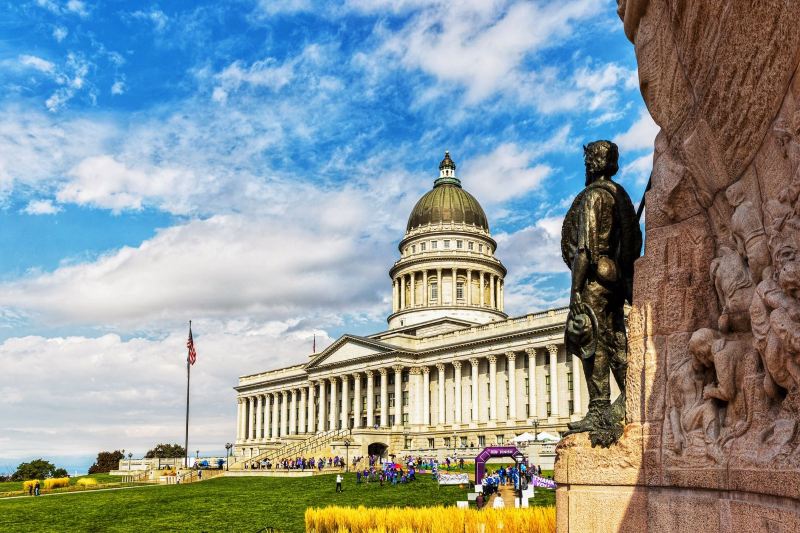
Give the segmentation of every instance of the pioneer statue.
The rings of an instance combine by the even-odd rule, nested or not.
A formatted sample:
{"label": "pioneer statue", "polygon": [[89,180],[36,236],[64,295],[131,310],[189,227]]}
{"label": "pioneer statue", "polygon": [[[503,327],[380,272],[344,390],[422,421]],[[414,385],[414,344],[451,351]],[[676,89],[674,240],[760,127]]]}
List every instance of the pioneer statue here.
{"label": "pioneer statue", "polygon": [[[625,417],[625,381],[627,366],[627,343],[625,330],[624,303],[632,301],[633,266],[641,251],[642,239],[637,216],[630,198],[622,186],[610,179],[618,170],[618,147],[610,141],[600,140],[584,146],[586,186],[573,202],[564,220],[562,231],[562,257],[571,271],[570,309],[566,323],[565,340],[568,356],[575,355],[581,359],[589,394],[589,406],[586,417],[581,421],[570,423],[567,434],[589,432],[592,445],[610,446],[621,436]],[[612,406],[610,400],[610,372],[622,391]]]}

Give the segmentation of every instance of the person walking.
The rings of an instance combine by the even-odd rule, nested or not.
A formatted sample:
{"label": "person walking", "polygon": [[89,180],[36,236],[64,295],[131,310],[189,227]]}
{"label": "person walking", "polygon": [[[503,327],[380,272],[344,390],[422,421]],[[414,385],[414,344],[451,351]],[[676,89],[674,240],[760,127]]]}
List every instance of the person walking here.
{"label": "person walking", "polygon": [[337,474],[336,477],[336,492],[338,493],[343,492],[342,485],[343,477],[341,474]]}
{"label": "person walking", "polygon": [[34,496],[39,496],[40,494],[40,485],[38,479],[34,485]]}

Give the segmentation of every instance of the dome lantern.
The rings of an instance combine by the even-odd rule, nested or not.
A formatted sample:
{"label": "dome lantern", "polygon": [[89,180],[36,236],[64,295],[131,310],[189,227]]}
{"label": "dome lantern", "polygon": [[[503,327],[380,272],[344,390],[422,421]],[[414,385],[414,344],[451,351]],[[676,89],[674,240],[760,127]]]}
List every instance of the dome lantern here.
{"label": "dome lantern", "polygon": [[449,151],[445,151],[444,159],[440,162],[439,167],[440,173],[439,178],[434,181],[434,188],[445,184],[454,185],[461,188],[461,181],[455,176],[456,165],[450,156]]}

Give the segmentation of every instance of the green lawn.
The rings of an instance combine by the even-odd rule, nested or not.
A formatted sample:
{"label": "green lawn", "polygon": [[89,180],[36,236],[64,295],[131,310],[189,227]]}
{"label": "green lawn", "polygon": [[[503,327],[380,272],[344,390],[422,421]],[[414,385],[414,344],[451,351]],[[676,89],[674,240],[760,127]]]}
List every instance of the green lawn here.
{"label": "green lawn", "polygon": [[[285,532],[304,532],[304,510],[310,506],[325,506],[333,504],[349,506],[403,506],[454,505],[456,501],[466,498],[466,490],[453,486],[439,488],[430,475],[422,475],[418,481],[404,485],[380,487],[378,483],[356,485],[354,474],[346,474],[343,493],[335,494],[335,474],[302,478],[233,477],[213,479],[205,482],[185,485],[148,487],[111,491],[0,500],[0,531],[23,531],[46,530],[71,531],[196,531],[255,532],[268,525]],[[552,504],[553,497],[547,501],[543,491],[537,491],[537,503]]]}
{"label": "green lawn", "polygon": [[[99,484],[121,482],[122,478],[119,476],[114,476],[107,474],[91,474],[93,475],[88,475],[73,477],[70,478],[70,484],[74,485],[78,479],[85,478],[94,478]],[[7,482],[0,482],[0,493],[22,490],[23,485],[23,481],[11,481]]]}

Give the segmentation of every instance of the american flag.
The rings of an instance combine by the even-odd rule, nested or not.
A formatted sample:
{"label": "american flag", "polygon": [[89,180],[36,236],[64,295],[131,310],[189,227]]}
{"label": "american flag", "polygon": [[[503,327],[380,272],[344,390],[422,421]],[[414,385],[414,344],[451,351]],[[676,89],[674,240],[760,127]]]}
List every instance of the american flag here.
{"label": "american flag", "polygon": [[194,345],[192,333],[191,329],[191,325],[190,325],[188,341],[187,340],[188,356],[188,361],[191,366],[195,363],[197,356]]}

